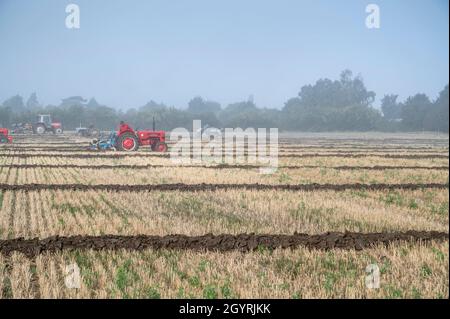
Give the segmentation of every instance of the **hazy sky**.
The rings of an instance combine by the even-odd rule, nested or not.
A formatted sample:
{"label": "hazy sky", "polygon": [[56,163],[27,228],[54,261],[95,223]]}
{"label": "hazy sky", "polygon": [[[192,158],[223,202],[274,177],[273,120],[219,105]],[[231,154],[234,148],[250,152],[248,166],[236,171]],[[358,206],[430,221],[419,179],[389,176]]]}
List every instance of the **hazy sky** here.
{"label": "hazy sky", "polygon": [[[336,78],[345,67],[362,75],[368,88],[375,91],[379,100],[386,93],[398,93],[402,99],[418,92],[424,92],[434,98],[449,80],[449,24],[447,0],[344,1],[254,0],[145,0],[0,0],[0,102],[15,94],[21,94],[26,99],[35,90],[41,103],[58,105],[62,97],[81,95],[88,98],[95,96],[100,103],[121,108],[141,106],[151,99],[184,108],[190,99],[197,95],[225,104],[247,99],[252,93],[257,106],[282,107],[287,99],[297,95],[302,85],[313,83],[320,77]],[[381,29],[366,29],[366,6],[369,2],[378,4],[381,11]],[[78,4],[81,11],[81,29],[66,29],[66,5],[70,3]]]}

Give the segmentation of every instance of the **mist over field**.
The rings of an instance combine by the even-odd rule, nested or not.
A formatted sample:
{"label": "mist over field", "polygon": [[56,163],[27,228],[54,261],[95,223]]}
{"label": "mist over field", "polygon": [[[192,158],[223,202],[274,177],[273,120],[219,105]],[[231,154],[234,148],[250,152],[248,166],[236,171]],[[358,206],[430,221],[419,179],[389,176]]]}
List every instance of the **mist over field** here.
{"label": "mist over field", "polygon": [[[307,305],[295,299],[449,299],[449,0],[188,0],[0,0],[0,315],[10,299],[174,299],[144,305],[147,314],[159,310],[169,317],[215,318],[230,315],[241,318],[281,317],[280,312],[293,313]],[[312,303],[313,311],[332,310]],[[231,299],[212,303],[209,299]]]}
{"label": "mist over field", "polygon": [[24,2],[1,0],[0,5],[0,123],[4,126],[33,121],[37,113],[50,113],[69,129],[92,123],[102,129],[111,129],[120,120],[125,120],[138,127],[150,127],[154,115],[162,129],[192,126],[192,119],[201,119],[203,124],[216,127],[277,127],[281,130],[298,131],[448,131],[448,1],[377,2],[377,12],[364,1],[354,0],[343,5],[336,1],[229,1],[221,3],[200,0],[185,2],[134,1],[132,6],[126,1],[75,1],[76,10],[64,2],[58,3],[49,0]]}

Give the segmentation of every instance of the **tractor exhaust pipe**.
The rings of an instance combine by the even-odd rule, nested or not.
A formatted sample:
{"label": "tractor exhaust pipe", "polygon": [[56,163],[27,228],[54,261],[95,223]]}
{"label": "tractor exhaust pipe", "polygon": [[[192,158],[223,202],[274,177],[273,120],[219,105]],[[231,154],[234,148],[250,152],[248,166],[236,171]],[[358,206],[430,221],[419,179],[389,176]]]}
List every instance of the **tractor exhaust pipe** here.
{"label": "tractor exhaust pipe", "polygon": [[153,115],[152,124],[152,128],[154,132],[155,130],[155,118]]}

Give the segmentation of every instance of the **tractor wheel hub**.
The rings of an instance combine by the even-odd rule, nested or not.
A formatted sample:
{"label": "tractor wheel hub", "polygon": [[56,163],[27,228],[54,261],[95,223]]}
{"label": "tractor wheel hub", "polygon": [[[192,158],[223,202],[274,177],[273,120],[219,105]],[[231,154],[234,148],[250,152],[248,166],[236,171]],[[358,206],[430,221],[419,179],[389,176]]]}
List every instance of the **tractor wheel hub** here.
{"label": "tractor wheel hub", "polygon": [[126,138],[126,140],[125,138],[122,144],[124,146],[122,147],[128,150],[131,149],[133,149],[135,145],[135,143],[134,139],[130,138]]}

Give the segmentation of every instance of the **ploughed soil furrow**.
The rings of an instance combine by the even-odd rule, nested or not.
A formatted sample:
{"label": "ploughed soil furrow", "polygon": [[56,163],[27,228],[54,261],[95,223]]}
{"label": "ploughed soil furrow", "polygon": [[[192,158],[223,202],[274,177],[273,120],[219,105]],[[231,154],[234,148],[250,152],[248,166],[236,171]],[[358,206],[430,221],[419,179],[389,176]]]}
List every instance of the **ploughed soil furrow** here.
{"label": "ploughed soil furrow", "polygon": [[[426,152],[437,151],[449,151],[448,145],[446,146],[402,146],[401,145],[395,146],[376,145],[372,146],[340,144],[334,145],[307,145],[284,143],[278,143],[279,148],[285,150],[318,150],[322,149],[333,150],[344,150],[371,151],[382,151],[386,150],[395,151],[422,151]],[[0,146],[0,149],[17,150],[31,150],[35,151],[44,150],[86,149],[90,142],[68,142],[66,143],[15,143],[12,145],[7,144]],[[178,145],[192,149],[192,144],[180,144]],[[167,141],[167,145],[176,145],[173,142]],[[248,144],[244,144],[241,148],[248,149]],[[265,144],[269,147],[269,143]],[[222,149],[226,149],[223,146]]]}
{"label": "ploughed soil furrow", "polygon": [[37,147],[41,148],[50,147],[82,147],[88,145],[89,145],[89,141],[78,142],[68,141],[61,140],[53,142],[34,141],[30,142],[29,140],[22,139],[27,142],[19,142],[15,137],[12,145],[1,146],[4,148],[23,148],[25,149],[30,147],[33,148]]}
{"label": "ploughed soil furrow", "polygon": [[439,143],[443,143],[448,142],[448,137],[442,138],[437,137],[435,138],[377,138],[363,137],[359,138],[343,137],[338,138],[328,137],[280,137],[278,141],[284,142],[303,143],[312,141],[326,143],[337,143],[341,142],[350,143],[359,143],[357,144],[365,143],[396,144],[405,145],[403,144],[412,143],[414,144],[419,143],[426,143],[430,144]]}
{"label": "ploughed soil furrow", "polygon": [[35,148],[15,147],[1,147],[0,150],[6,150],[10,152],[14,151],[15,152],[23,153],[30,152],[80,152],[87,151],[89,150],[87,146],[85,147],[55,147]]}
{"label": "ploughed soil furrow", "polygon": [[[350,154],[360,154],[365,152],[370,153],[396,153],[413,152],[413,154],[422,155],[438,155],[442,153],[448,153],[450,150],[443,148],[431,148],[427,149],[423,148],[385,148],[381,147],[377,148],[359,148],[337,147],[293,147],[280,145],[278,151],[281,153],[301,154],[300,152],[308,150],[315,150],[317,151],[326,150],[331,153]],[[1,146],[0,150],[12,151],[20,153],[33,152],[77,152],[90,151],[87,143],[85,146],[69,146],[47,147],[29,147],[9,146]],[[243,147],[239,148],[239,151],[247,152],[248,147]],[[150,147],[142,147],[141,150],[146,150],[150,151]],[[224,147],[220,150],[223,152],[227,151]],[[194,151],[191,146],[190,151]],[[236,152],[236,147],[232,149]]]}
{"label": "ploughed soil furrow", "polygon": [[13,185],[9,184],[0,184],[0,191],[29,191],[54,190],[88,191],[90,190],[99,191],[179,191],[184,192],[207,191],[234,189],[257,190],[276,190],[299,191],[307,191],[330,190],[334,191],[357,190],[392,190],[401,189],[405,190],[428,189],[448,189],[448,183],[405,184],[362,184],[358,183],[352,184],[319,184],[315,183],[307,184],[234,184],[204,184],[206,183],[196,184],[173,183],[171,184],[140,184],[142,185],[106,184],[91,185],[85,184],[17,184]]}
{"label": "ploughed soil furrow", "polygon": [[[0,154],[0,157],[15,158],[114,158],[137,157],[150,157],[169,158],[172,156],[167,153],[162,154],[158,153],[117,153],[110,151],[100,151],[99,153],[81,154],[25,154],[21,153],[17,154]],[[327,154],[322,153],[318,154],[278,154],[277,157],[281,158],[303,158],[326,157],[355,158],[371,157],[399,159],[448,159],[450,155],[446,154],[369,154],[364,154],[330,153]],[[246,157],[246,154],[242,155]]]}
{"label": "ploughed soil furrow", "polygon": [[[253,165],[228,165],[224,164],[214,165],[162,165],[157,164],[153,165],[132,165],[128,164],[106,165],[108,164],[92,165],[66,164],[5,164],[1,164],[0,168],[30,169],[41,168],[61,168],[65,169],[69,168],[98,170],[105,169],[141,169],[164,168],[194,168],[217,169],[255,169],[264,168],[263,166]],[[329,166],[307,165],[288,165],[284,166],[278,166],[279,169],[313,169],[320,168],[324,169],[347,170],[383,170],[394,169],[399,170],[403,169],[426,170],[449,170],[449,166]]]}
{"label": "ploughed soil furrow", "polygon": [[428,242],[432,240],[444,241],[448,239],[448,233],[429,231],[409,231],[405,232],[379,233],[330,232],[316,235],[294,233],[293,235],[255,234],[240,234],[236,235],[226,234],[215,235],[209,234],[198,236],[189,236],[177,234],[162,236],[141,235],[133,236],[106,235],[100,236],[80,236],[62,237],[56,236],[43,239],[29,239],[19,238],[7,240],[0,240],[0,254],[9,255],[13,252],[20,252],[31,258],[43,252],[56,252],[64,250],[84,249],[101,250],[116,250],[121,249],[132,250],[155,249],[187,249],[201,251],[218,251],[222,252],[236,250],[245,252],[263,248],[268,249],[306,247],[312,249],[319,249],[326,250],[338,248],[360,250],[379,244],[387,245],[391,243],[400,241],[415,242]]}
{"label": "ploughed soil furrow", "polygon": [[376,145],[372,146],[354,145],[343,144],[329,145],[306,145],[286,143],[279,143],[280,148],[287,149],[294,149],[292,150],[301,149],[321,149],[340,150],[338,149],[347,150],[361,150],[359,151],[368,150],[395,150],[410,151],[408,150],[417,151],[443,151],[448,150],[448,146],[439,147],[427,146],[416,146],[418,147],[410,146],[400,146],[402,145],[394,146]]}

